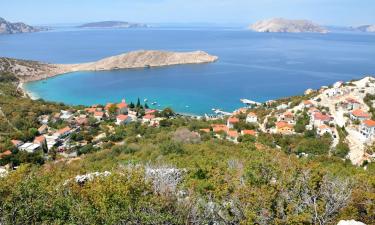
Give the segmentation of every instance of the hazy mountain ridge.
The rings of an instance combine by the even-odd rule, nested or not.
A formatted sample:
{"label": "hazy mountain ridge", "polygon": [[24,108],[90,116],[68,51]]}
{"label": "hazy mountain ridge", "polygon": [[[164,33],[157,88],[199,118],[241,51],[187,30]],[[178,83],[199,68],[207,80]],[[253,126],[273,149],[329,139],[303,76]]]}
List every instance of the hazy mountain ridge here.
{"label": "hazy mountain ridge", "polygon": [[101,22],[96,22],[88,23],[78,26],[80,28],[145,28],[150,27],[146,24],[138,23],[133,23],[121,21],[99,21]]}
{"label": "hazy mountain ridge", "polygon": [[327,33],[328,31],[327,29],[312,22],[307,20],[291,20],[280,18],[274,18],[272,19],[259,21],[251,25],[250,28],[251,29],[257,32],[270,32],[293,33],[301,33],[305,32],[314,33]]}
{"label": "hazy mountain ridge", "polygon": [[375,32],[375,24],[371,25],[366,25],[355,27],[353,27],[353,29],[364,32]]}

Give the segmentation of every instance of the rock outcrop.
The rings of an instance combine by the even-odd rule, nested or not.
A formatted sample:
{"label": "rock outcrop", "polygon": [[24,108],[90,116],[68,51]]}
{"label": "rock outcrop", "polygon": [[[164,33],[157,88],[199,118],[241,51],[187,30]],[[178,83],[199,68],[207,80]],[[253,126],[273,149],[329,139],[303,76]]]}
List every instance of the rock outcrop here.
{"label": "rock outcrop", "polygon": [[100,22],[96,22],[83,24],[84,25],[79,26],[79,28],[145,28],[149,27],[148,25],[139,23],[134,23],[119,21],[104,21]]}
{"label": "rock outcrop", "polygon": [[141,50],[127,53],[116,56],[110,57],[94,62],[78,64],[51,64],[33,61],[21,60],[6,58],[0,58],[0,71],[13,73],[23,82],[39,80],[65,73],[81,71],[92,71],[113,70],[124,69],[145,68],[169,66],[175,65],[190,64],[212,63],[216,61],[218,57],[210,55],[203,51],[187,52],[150,51]]}
{"label": "rock outcrop", "polygon": [[310,21],[306,20],[291,20],[280,18],[275,18],[273,19],[272,19],[260,21],[250,26],[250,30],[251,29],[257,32],[270,32],[293,33],[301,33],[305,32],[312,33],[326,33],[329,31],[324,28]]}
{"label": "rock outcrop", "polygon": [[365,25],[363,26],[355,27],[354,29],[359,31],[366,32],[375,32],[375,25]]}
{"label": "rock outcrop", "polygon": [[38,32],[44,30],[43,28],[35,27],[28,25],[24,23],[19,22],[17,23],[13,23],[9,22],[2,18],[0,18],[0,34],[10,34],[23,33]]}

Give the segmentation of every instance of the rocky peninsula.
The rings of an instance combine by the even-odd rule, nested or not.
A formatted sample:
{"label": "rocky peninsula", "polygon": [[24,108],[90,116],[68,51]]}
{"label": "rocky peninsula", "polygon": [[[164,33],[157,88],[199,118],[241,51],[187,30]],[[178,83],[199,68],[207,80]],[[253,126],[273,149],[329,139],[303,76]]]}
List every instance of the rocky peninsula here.
{"label": "rocky peninsula", "polygon": [[23,82],[35,81],[62,74],[80,71],[98,71],[111,70],[126,69],[145,68],[158,67],[188,64],[198,64],[215,62],[218,58],[217,56],[213,56],[203,51],[185,52],[176,52],[145,50],[140,50],[106,58],[98,61],[79,64],[52,64],[34,61],[22,60],[7,58],[0,58],[0,71],[13,73]]}
{"label": "rocky peninsula", "polygon": [[302,33],[306,32],[311,33],[326,33],[329,31],[328,30],[310,21],[306,20],[291,20],[280,18],[272,18],[274,19],[265,20],[257,22],[249,27],[251,29],[257,32],[270,32],[291,33]]}
{"label": "rocky peninsula", "polygon": [[7,34],[26,33],[37,32],[41,31],[46,30],[45,28],[35,27],[31,26],[21,22],[13,23],[10,22],[0,17],[0,34]]}
{"label": "rocky peninsula", "polygon": [[353,28],[356,30],[364,32],[375,32],[375,24],[373,25],[365,25]]}

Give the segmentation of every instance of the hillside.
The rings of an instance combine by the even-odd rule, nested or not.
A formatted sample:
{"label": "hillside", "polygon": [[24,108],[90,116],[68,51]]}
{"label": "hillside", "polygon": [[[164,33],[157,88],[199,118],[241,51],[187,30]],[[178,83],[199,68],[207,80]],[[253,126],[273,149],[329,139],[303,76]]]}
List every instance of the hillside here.
{"label": "hillside", "polygon": [[257,32],[270,32],[291,33],[302,33],[306,32],[311,33],[326,33],[329,31],[324,28],[310,21],[306,20],[291,20],[280,18],[275,18],[273,19],[265,20],[257,22],[249,27],[251,29]]}
{"label": "hillside", "polygon": [[9,22],[2,18],[0,18],[0,34],[10,34],[23,33],[38,32],[44,30],[43,28],[34,27],[21,22],[13,23]]}
{"label": "hillside", "polygon": [[20,60],[7,58],[0,58],[0,71],[8,72],[17,74],[17,77],[23,81],[31,81],[43,79],[61,74],[79,71],[88,71],[111,70],[122,69],[145,68],[168,66],[186,64],[191,64],[210,63],[214,62],[219,58],[201,51],[189,52],[178,52],[156,51],[146,51],[142,50],[127,53],[116,56],[110,57],[94,62],[78,64],[51,64],[33,61]]}
{"label": "hillside", "polygon": [[87,23],[79,26],[79,28],[147,28],[148,26],[149,25],[138,23],[132,23],[120,21],[103,21],[99,22]]}
{"label": "hillside", "polygon": [[[315,130],[302,130],[295,134],[263,133],[262,120],[271,125],[271,116],[286,115],[280,106],[284,105],[303,119],[307,109],[296,109],[301,105],[310,104],[307,99],[316,99],[310,105],[326,102],[319,95],[332,89],[327,88],[321,93],[314,91],[304,96],[297,96],[250,108],[238,110],[230,117],[217,118],[213,120],[177,115],[169,108],[160,111],[149,109],[146,104],[126,102],[112,103],[100,105],[74,107],[22,97],[22,93],[16,90],[18,82],[14,75],[0,72],[0,224],[7,224],[187,224],[336,224],[341,220],[353,219],[369,224],[373,223],[375,216],[373,208],[375,204],[375,168],[373,164],[365,164],[361,167],[354,166],[342,156],[329,151],[332,138],[326,134],[322,136],[315,135]],[[336,85],[332,88],[373,88],[373,78],[366,78],[357,82],[349,82],[343,87]],[[322,105],[319,110],[329,110]]]}

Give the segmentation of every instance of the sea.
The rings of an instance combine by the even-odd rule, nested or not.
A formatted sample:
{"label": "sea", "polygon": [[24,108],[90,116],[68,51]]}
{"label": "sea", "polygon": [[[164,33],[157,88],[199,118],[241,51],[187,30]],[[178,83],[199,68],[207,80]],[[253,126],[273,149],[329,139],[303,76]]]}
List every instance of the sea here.
{"label": "sea", "polygon": [[25,88],[35,97],[73,105],[81,105],[104,104],[110,102],[120,102],[123,98],[128,102],[135,102],[139,99],[151,107],[160,109],[170,107],[177,112],[194,115],[212,114],[212,108],[230,112],[244,105],[239,99],[248,99],[260,102],[291,96],[303,94],[306,89],[311,88],[316,89],[324,85],[329,85],[339,80],[345,81],[359,78],[375,73],[375,34],[339,30],[324,34],[258,33],[250,31],[242,27],[158,27],[143,29],[81,29],[70,27],[58,27],[46,32],[9,35],[0,35],[0,56],[42,61],[52,63],[80,63],[93,61],[134,50],[203,51],[219,57],[218,61],[214,63],[193,65],[184,65],[156,68],[149,68],[93,72],[78,72],[66,74],[43,80],[25,84]]}

